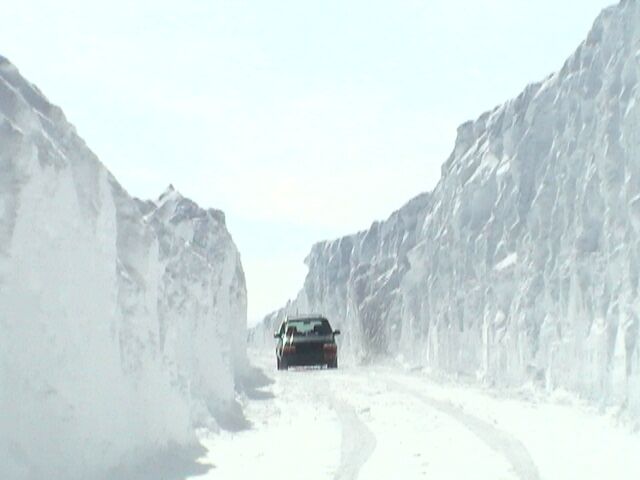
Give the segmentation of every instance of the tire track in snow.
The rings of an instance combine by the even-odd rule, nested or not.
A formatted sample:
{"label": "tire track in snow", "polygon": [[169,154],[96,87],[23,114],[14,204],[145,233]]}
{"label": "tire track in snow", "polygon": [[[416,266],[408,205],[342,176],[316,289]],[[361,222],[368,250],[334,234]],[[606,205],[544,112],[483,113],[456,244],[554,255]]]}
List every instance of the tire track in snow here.
{"label": "tire track in snow", "polygon": [[500,454],[509,462],[518,478],[522,480],[540,480],[538,469],[525,446],[517,438],[486,421],[465,412],[460,408],[446,401],[436,399],[393,380],[387,380],[388,386],[406,392],[424,403],[459,422],[493,450]]}
{"label": "tire track in snow", "polygon": [[369,458],[375,449],[377,441],[374,434],[360,418],[354,408],[350,405],[334,397],[330,399],[330,403],[336,412],[342,428],[340,463],[333,480],[354,480],[358,478],[359,471]]}
{"label": "tire track in snow", "polygon": [[367,461],[375,450],[377,442],[374,434],[362,420],[353,406],[337,396],[330,388],[337,376],[333,375],[333,379],[322,382],[322,389],[316,382],[314,390],[318,398],[322,399],[336,412],[341,428],[341,443],[339,464],[333,479],[338,480],[356,480],[362,467]]}

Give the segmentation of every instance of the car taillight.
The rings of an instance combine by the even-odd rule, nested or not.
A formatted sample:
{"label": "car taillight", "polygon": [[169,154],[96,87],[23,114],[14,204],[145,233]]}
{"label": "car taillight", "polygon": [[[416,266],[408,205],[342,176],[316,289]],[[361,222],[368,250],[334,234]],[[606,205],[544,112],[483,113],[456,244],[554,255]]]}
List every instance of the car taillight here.
{"label": "car taillight", "polygon": [[292,354],[296,352],[296,350],[295,346],[291,345],[284,345],[282,351],[285,354]]}
{"label": "car taillight", "polygon": [[324,351],[329,352],[333,352],[337,351],[337,345],[333,343],[326,343],[328,344],[324,344],[323,347]]}

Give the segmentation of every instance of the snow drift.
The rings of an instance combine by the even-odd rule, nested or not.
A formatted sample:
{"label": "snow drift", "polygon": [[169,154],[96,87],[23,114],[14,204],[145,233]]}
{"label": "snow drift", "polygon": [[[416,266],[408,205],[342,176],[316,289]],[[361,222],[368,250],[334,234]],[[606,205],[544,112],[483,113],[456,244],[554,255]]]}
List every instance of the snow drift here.
{"label": "snow drift", "polygon": [[[598,402],[625,406],[636,415],[640,414],[639,288],[640,233],[640,6],[636,0],[627,0],[602,12],[586,39],[558,72],[538,83],[528,86],[520,96],[459,127],[455,148],[442,168],[442,177],[433,192],[410,203],[383,223],[374,223],[367,232],[315,245],[306,261],[310,270],[298,298],[265,320],[262,330],[270,331],[286,311],[322,311],[344,331],[344,349],[361,357],[391,354],[449,373],[477,376],[492,384],[511,385],[534,382],[548,389],[563,387]],[[263,339],[269,334],[258,329],[253,337]]]}
{"label": "snow drift", "polygon": [[113,467],[140,460],[176,445],[188,445],[194,442],[192,425],[233,405],[234,376],[242,375],[246,362],[243,340],[246,322],[246,290],[240,260],[220,212],[203,210],[174,192],[155,203],[137,201],[128,195],[78,136],[59,108],[54,106],[5,59],[0,56],[0,478],[99,478]]}

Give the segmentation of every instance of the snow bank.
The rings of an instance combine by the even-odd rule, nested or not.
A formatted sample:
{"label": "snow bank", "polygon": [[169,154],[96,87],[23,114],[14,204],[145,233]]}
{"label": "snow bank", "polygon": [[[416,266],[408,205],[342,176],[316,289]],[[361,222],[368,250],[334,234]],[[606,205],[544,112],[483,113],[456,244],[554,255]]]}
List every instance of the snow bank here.
{"label": "snow bank", "polygon": [[[532,381],[547,389],[565,388],[598,402],[623,405],[636,415],[640,414],[639,288],[640,228],[640,94],[639,79],[640,7],[636,0],[627,0],[602,12],[588,36],[558,73],[527,87],[520,96],[460,127],[454,150],[442,168],[442,178],[427,200],[415,209],[373,225],[368,231],[314,246],[308,258],[309,272],[301,293],[283,311],[268,317],[262,330],[269,330],[286,311],[307,310],[324,312],[341,325],[344,336],[343,348],[361,357],[395,353],[442,371],[478,377],[495,384],[516,385]],[[257,330],[255,338],[266,337]]]}
{"label": "snow bank", "polygon": [[[195,443],[192,424],[206,412],[215,414],[233,399],[234,377],[245,365],[244,334],[246,314],[246,295],[239,257],[218,212],[204,212],[195,207],[177,220],[168,207],[145,221],[139,203],[129,196],[86,146],[62,114],[4,58],[0,57],[0,477],[16,479],[64,478],[99,478],[110,468],[145,459],[171,447]],[[203,260],[188,263],[179,269],[180,258],[203,256]],[[202,347],[207,341],[213,342],[209,351]]]}
{"label": "snow bank", "polygon": [[[199,425],[211,411],[223,422],[231,420],[226,416],[234,414],[234,383],[249,374],[246,353],[246,329],[247,305],[245,279],[239,254],[225,225],[224,213],[215,209],[204,210],[170,186],[156,202],[138,202],[147,222],[151,225],[159,241],[161,274],[158,293],[159,344],[173,377],[173,383],[196,398],[199,403],[199,412],[206,416],[193,419]],[[210,321],[217,318],[224,321]]]}
{"label": "snow bank", "polygon": [[327,315],[334,328],[342,329],[339,341],[344,353],[362,358],[390,352],[398,344],[399,338],[395,333],[399,332],[402,297],[399,285],[409,266],[407,254],[416,243],[425,211],[431,203],[431,195],[425,193],[415,198],[396,212],[385,222],[375,222],[369,230],[333,241],[315,244],[305,262],[309,268],[304,287],[295,299],[283,309],[268,316],[263,323],[251,332],[252,343],[262,345],[273,345],[273,334],[287,313],[314,312]]}

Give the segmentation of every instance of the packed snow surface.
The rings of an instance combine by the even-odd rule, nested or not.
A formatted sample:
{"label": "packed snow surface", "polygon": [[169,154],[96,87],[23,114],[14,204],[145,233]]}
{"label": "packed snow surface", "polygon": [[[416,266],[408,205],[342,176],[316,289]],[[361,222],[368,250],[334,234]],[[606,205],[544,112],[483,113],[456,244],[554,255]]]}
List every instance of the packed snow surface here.
{"label": "packed snow surface", "polygon": [[252,355],[272,376],[274,383],[245,400],[245,410],[254,428],[240,432],[226,432],[213,436],[201,430],[202,442],[210,449],[199,460],[207,472],[189,478],[193,480],[233,480],[241,478],[339,480],[386,480],[395,478],[452,480],[467,479],[534,480],[626,480],[640,478],[640,437],[624,428],[614,426],[609,418],[595,414],[586,406],[568,397],[551,401],[538,398],[533,391],[526,390],[500,395],[459,382],[437,380],[422,370],[412,370],[389,364],[344,366],[337,370],[297,369],[281,372],[275,370],[273,355],[266,356]]}
{"label": "packed snow surface", "polygon": [[0,478],[16,480],[54,478],[65,479],[110,477],[106,472],[117,466],[120,472],[150,456],[196,444],[192,426],[205,423],[215,429],[215,421],[237,421],[240,416],[234,401],[235,378],[243,375],[245,367],[246,290],[239,255],[225,227],[222,212],[202,209],[172,189],[157,202],[141,202],[130,197],[78,136],[59,108],[54,106],[5,59],[0,56]]}
{"label": "packed snow surface", "polygon": [[640,1],[626,0],[600,14],[587,38],[558,72],[526,88],[518,97],[461,126],[453,152],[443,166],[441,180],[433,191],[414,199],[384,222],[375,222],[369,230],[314,246],[306,261],[309,269],[302,291],[284,309],[269,316],[252,337],[263,344],[286,313],[315,311],[326,314],[342,331],[344,352],[362,358],[401,354],[407,361],[453,374],[477,378],[494,385],[520,385],[531,381],[544,390],[566,389],[603,405],[614,404],[636,417],[640,414],[640,302],[638,295],[640,272],[640,54]]}

